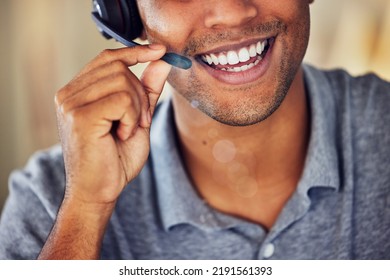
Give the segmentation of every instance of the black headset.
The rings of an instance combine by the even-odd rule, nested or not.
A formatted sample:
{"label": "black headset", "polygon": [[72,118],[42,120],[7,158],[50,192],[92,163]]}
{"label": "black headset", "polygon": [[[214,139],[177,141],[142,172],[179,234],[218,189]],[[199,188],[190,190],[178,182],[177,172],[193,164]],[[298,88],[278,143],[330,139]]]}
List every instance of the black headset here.
{"label": "black headset", "polygon": [[[139,44],[133,41],[131,41],[141,36],[143,29],[143,27],[137,7],[136,0],[92,0],[93,6],[92,17],[98,28],[98,29],[103,36],[108,39],[113,38],[118,41],[127,46],[132,47]],[[174,53],[166,53],[161,59],[172,65],[186,70],[192,66],[192,62],[187,58]]]}
{"label": "black headset", "polygon": [[[134,40],[140,36],[143,28],[137,6],[136,0],[93,0],[93,13],[97,13],[100,19],[107,25],[112,29],[116,31],[117,33],[130,40]],[[107,39],[113,37],[103,31],[102,32]]]}

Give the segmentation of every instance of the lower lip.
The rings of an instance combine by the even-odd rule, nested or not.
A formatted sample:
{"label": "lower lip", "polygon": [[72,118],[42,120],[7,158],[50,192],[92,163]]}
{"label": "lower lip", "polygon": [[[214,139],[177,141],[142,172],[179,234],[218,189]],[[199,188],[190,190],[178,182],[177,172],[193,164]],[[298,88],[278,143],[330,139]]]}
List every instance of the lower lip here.
{"label": "lower lip", "polygon": [[250,69],[240,72],[232,72],[221,70],[215,69],[202,62],[199,63],[205,68],[208,73],[216,79],[224,83],[232,85],[240,85],[250,83],[255,81],[262,77],[268,69],[270,62],[270,57],[274,43],[273,41],[270,45],[266,54],[259,63]]}

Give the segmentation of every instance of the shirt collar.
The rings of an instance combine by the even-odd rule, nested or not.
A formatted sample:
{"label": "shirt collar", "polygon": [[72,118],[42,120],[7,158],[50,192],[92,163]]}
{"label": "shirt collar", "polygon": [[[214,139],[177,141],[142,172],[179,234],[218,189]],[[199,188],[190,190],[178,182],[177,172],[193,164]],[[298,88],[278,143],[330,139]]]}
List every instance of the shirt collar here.
{"label": "shirt collar", "polygon": [[301,184],[307,186],[302,191],[306,192],[308,187],[330,187],[335,189],[339,189],[339,164],[336,139],[337,113],[335,99],[332,95],[333,93],[330,83],[324,73],[307,65],[303,65],[305,82],[311,117],[311,128],[310,139],[304,169],[298,188]]}
{"label": "shirt collar", "polygon": [[324,73],[308,65],[303,66],[307,96],[311,119],[311,126],[310,139],[303,171],[300,181],[298,182],[297,189],[281,212],[272,230],[272,233],[269,238],[272,238],[295,221],[303,217],[310,207],[311,201],[309,194],[310,189],[329,188],[338,191],[340,182],[339,173],[339,163],[336,140],[337,114],[335,99],[331,96],[333,93],[330,83]]}

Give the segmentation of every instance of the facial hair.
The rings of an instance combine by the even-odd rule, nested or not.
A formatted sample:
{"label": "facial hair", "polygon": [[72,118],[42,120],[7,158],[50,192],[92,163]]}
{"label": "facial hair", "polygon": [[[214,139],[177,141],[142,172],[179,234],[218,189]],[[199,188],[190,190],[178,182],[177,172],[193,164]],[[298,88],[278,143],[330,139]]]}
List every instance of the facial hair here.
{"label": "facial hair", "polygon": [[[255,124],[265,120],[270,116],[280,107],[288,92],[302,61],[307,45],[310,24],[303,20],[296,26],[298,39],[294,42],[298,42],[299,46],[292,46],[287,41],[289,31],[286,24],[278,20],[274,20],[245,28],[238,33],[234,33],[229,30],[211,34],[204,34],[200,36],[192,37],[187,43],[182,54],[189,56],[193,56],[213,45],[218,44],[228,43],[243,37],[252,37],[273,34],[279,34],[277,37],[279,48],[282,49],[282,54],[274,77],[265,84],[254,83],[249,85],[236,86],[232,87],[228,86],[221,88],[227,95],[234,96],[235,92],[241,92],[243,97],[233,103],[229,102],[221,103],[222,101],[218,99],[211,86],[199,80],[196,72],[190,70],[185,87],[181,86],[177,83],[177,79],[181,79],[178,71],[174,69],[168,78],[169,83],[192,104],[196,104],[197,108],[215,120],[226,125],[237,126],[246,126]],[[244,97],[255,95],[256,99]],[[295,53],[296,47],[302,52]]]}

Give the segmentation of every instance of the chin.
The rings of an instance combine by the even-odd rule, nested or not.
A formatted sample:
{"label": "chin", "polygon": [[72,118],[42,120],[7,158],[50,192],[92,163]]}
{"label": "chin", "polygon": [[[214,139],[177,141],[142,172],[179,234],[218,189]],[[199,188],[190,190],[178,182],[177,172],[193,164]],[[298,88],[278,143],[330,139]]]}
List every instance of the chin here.
{"label": "chin", "polygon": [[227,103],[227,106],[219,104],[217,101],[213,102],[208,101],[198,102],[198,109],[211,118],[222,124],[232,126],[248,126],[257,124],[266,120],[280,107],[287,93],[285,91],[279,92],[272,98],[258,98],[254,100],[250,99]]}

